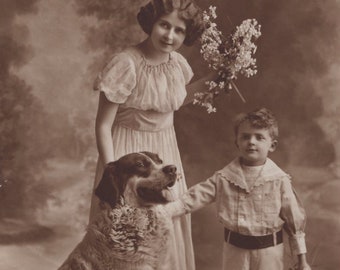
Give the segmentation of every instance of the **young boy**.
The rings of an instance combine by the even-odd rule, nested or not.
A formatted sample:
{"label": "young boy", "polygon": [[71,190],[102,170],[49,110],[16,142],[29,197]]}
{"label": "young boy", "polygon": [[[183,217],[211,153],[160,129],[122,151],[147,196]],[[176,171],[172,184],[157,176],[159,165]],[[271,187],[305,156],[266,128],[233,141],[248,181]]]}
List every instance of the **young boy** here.
{"label": "young boy", "polygon": [[268,158],[268,154],[274,151],[278,142],[278,126],[275,117],[268,109],[263,108],[239,116],[234,126],[236,146],[239,150],[240,155],[225,167],[217,172],[207,180],[191,187],[180,200],[171,203],[177,214],[190,213],[212,202],[216,202],[217,213],[219,220],[225,228],[224,233],[225,238],[223,254],[223,270],[284,270],[284,253],[282,229],[286,231],[289,237],[289,242],[292,253],[299,259],[294,269],[303,270],[311,270],[306,260],[306,251],[304,227],[306,219],[305,212],[292,187],[290,176],[280,169],[273,161]]}

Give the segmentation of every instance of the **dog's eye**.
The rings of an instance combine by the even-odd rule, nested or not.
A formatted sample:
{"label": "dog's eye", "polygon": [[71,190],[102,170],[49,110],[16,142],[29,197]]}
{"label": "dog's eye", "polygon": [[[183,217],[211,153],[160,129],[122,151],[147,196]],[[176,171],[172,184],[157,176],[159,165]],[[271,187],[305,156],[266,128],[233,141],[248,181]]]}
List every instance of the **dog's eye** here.
{"label": "dog's eye", "polygon": [[144,167],[144,163],[141,161],[137,161],[136,166],[139,167]]}

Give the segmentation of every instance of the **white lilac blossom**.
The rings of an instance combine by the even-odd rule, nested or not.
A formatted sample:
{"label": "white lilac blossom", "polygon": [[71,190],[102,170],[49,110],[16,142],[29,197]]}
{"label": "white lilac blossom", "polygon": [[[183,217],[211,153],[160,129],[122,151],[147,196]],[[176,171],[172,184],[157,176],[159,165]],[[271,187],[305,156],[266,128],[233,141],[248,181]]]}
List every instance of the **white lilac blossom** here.
{"label": "white lilac blossom", "polygon": [[199,92],[195,94],[194,104],[200,105],[206,108],[208,113],[215,112],[214,101],[215,97],[223,91],[228,93],[233,89],[238,93],[241,99],[246,102],[234,82],[240,74],[248,78],[255,75],[257,72],[256,59],[252,57],[255,54],[257,47],[254,43],[261,35],[260,31],[261,27],[255,19],[249,19],[245,20],[230,34],[228,38],[224,37],[221,31],[219,31],[215,22],[216,17],[216,7],[210,5],[209,9],[203,12],[203,18],[206,28],[200,39],[201,45],[200,53],[210,68],[218,72],[218,79],[214,81],[207,81],[208,90],[205,92]]}

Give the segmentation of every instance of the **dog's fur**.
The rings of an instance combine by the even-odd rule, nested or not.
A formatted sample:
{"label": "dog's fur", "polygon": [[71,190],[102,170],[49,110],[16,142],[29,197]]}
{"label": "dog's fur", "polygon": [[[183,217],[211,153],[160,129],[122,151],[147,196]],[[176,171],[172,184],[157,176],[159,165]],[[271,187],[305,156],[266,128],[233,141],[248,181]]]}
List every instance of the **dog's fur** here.
{"label": "dog's fur", "polygon": [[88,227],[87,232],[83,239],[72,252],[59,270],[145,270],[162,269],[162,264],[166,259],[169,236],[172,226],[171,218],[160,205],[167,202],[166,196],[167,188],[175,184],[176,178],[176,169],[174,165],[163,166],[158,155],[148,152],[141,152],[126,155],[114,162],[109,163],[105,168],[102,179],[95,190],[95,194],[100,198],[101,209],[92,222]]}

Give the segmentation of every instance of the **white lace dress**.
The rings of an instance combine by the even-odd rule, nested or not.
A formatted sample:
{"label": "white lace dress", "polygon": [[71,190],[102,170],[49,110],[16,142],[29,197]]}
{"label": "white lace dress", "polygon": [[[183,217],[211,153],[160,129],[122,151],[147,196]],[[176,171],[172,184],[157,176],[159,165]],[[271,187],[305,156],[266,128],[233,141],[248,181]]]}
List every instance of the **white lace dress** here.
{"label": "white lace dress", "polygon": [[[187,189],[173,123],[173,114],[182,104],[186,95],[185,85],[190,81],[193,75],[192,70],[183,56],[176,52],[171,53],[168,62],[157,65],[149,65],[137,47],[131,47],[115,55],[99,76],[98,89],[104,92],[108,100],[120,104],[114,123],[112,132],[114,155],[115,159],[132,152],[147,151],[158,153],[165,164],[175,164],[181,177],[172,188],[172,193],[175,199]],[[172,262],[167,269],[176,270],[194,270],[194,256],[191,235],[191,228],[190,215],[181,217],[174,219],[174,234],[172,238]],[[95,183],[97,185],[103,172],[102,163],[98,161]],[[97,198],[93,196],[91,209],[90,220],[96,210]]]}

